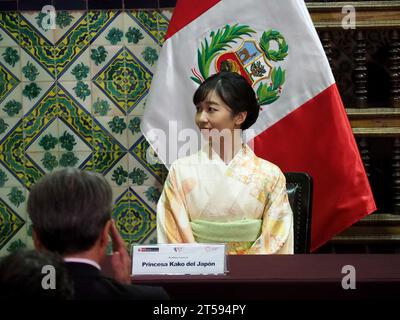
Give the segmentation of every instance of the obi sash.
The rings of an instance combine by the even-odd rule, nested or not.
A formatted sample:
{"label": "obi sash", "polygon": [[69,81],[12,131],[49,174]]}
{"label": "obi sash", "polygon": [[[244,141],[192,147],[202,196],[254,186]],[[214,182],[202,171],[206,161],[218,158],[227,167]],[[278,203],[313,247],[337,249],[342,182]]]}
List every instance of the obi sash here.
{"label": "obi sash", "polygon": [[191,225],[195,240],[199,243],[226,243],[228,246],[228,250],[229,254],[240,253],[240,251],[249,249],[254,242],[261,235],[262,219],[242,219],[244,220],[239,220],[227,222],[220,222],[201,220],[192,220]]}

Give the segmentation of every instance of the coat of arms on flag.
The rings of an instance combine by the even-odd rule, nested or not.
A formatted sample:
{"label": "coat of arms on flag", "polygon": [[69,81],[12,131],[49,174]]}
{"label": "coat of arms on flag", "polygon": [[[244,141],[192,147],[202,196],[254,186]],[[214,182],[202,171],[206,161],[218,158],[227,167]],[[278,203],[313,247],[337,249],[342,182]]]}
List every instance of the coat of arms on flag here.
{"label": "coat of arms on flag", "polygon": [[[197,51],[198,65],[191,70],[193,75],[191,79],[199,84],[209,77],[212,73],[210,69],[214,64],[215,72],[226,71],[236,72],[244,76],[253,87],[257,93],[260,105],[267,105],[272,103],[278,99],[281,93],[285,80],[285,70],[275,64],[285,59],[288,54],[288,45],[283,36],[279,31],[271,29],[263,32],[262,36],[259,42],[251,36],[257,32],[246,25],[234,24],[236,25],[229,25],[211,32],[209,38],[211,39],[210,44],[207,38],[202,41],[201,46]],[[271,49],[272,41],[278,46],[277,50]]]}

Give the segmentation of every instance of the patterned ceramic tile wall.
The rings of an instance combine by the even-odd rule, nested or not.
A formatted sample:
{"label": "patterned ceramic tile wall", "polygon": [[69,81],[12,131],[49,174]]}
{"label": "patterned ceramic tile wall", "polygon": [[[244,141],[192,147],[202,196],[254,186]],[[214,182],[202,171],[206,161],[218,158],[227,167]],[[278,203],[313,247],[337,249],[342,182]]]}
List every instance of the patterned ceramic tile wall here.
{"label": "patterned ceramic tile wall", "polygon": [[58,168],[69,166],[101,172],[112,185],[115,205],[113,216],[121,233],[127,244],[155,242],[155,208],[167,172],[163,166],[146,164],[145,156],[148,144],[140,132],[140,125],[154,69],[171,14],[171,10],[152,9],[148,10],[104,10],[58,11],[56,18],[56,29],[46,29],[46,16],[39,11],[22,11],[0,12],[0,256],[22,247],[32,247],[31,226],[26,210],[26,201],[32,184],[46,173]]}

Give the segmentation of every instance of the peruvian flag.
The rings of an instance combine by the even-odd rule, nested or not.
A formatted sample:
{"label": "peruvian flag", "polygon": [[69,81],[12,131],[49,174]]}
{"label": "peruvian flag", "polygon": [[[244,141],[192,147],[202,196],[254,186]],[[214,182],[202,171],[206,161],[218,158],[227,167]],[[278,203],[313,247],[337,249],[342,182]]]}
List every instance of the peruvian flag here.
{"label": "peruvian flag", "polygon": [[[195,110],[192,101],[193,94],[200,83],[209,76],[221,70],[241,73],[252,85],[262,107],[258,120],[246,133],[246,141],[253,146],[257,155],[278,165],[283,172],[296,171],[306,172],[312,176],[314,184],[311,249],[315,250],[335,235],[376,209],[373,197],[350,125],[324,51],[303,0],[245,0],[178,0],[159,59],[156,72],[151,87],[141,127],[143,133],[162,161],[168,166],[178,157],[179,151],[187,142],[181,134],[186,129],[197,130],[194,122]],[[160,131],[167,133],[168,139],[161,137]]]}

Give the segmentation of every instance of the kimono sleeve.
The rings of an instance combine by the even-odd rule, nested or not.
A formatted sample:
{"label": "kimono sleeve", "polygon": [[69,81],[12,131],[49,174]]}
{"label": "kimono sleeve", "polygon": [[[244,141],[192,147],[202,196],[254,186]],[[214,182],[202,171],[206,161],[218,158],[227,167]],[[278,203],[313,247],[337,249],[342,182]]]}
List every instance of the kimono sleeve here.
{"label": "kimono sleeve", "polygon": [[269,254],[294,254],[293,229],[293,215],[288,198],[286,187],[286,179],[281,171],[280,174],[268,197],[269,199],[264,209],[261,235],[256,241],[253,247],[256,247],[260,253]]}
{"label": "kimono sleeve", "polygon": [[173,165],[172,165],[165,182],[163,190],[157,205],[157,235],[158,243],[182,243],[195,242],[191,228],[188,214],[185,202],[185,196],[178,178],[177,168]]}

